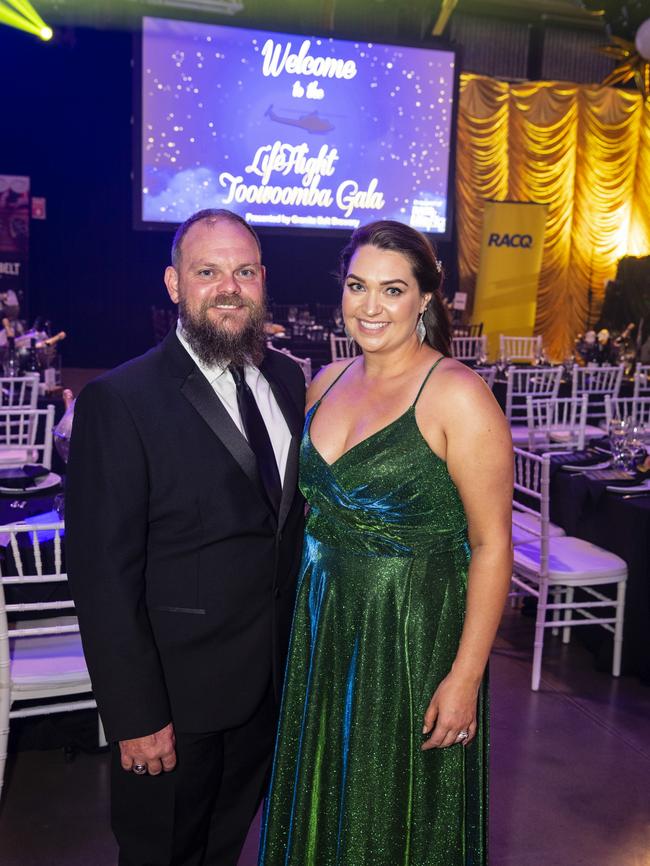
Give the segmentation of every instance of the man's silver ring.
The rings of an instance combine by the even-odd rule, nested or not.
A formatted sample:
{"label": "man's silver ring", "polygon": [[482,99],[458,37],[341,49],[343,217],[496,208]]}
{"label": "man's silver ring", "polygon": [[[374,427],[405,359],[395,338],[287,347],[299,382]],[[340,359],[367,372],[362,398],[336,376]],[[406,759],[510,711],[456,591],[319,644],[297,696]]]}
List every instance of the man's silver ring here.
{"label": "man's silver ring", "polygon": [[463,730],[458,733],[457,737],[457,741],[463,741],[469,737],[469,733],[467,730]]}
{"label": "man's silver ring", "polygon": [[146,764],[135,763],[132,768],[133,773],[137,775],[143,775],[147,773],[147,768]]}

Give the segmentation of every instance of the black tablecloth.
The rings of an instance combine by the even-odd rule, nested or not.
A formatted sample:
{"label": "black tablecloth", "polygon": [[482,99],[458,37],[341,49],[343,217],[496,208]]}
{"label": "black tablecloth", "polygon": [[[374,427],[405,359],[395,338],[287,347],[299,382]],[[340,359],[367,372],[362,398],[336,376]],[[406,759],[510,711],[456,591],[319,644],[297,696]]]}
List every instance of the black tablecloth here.
{"label": "black tablecloth", "polygon": [[[559,471],[553,473],[551,483],[551,520],[563,528],[568,535],[580,537],[612,552],[624,559],[628,566],[628,576],[625,609],[622,673],[639,675],[643,682],[650,684],[650,494],[637,498],[622,499],[622,495],[594,489],[593,485],[583,475]],[[598,669],[611,670],[612,648],[612,636],[601,627],[581,626],[573,631],[596,653]]]}
{"label": "black tablecloth", "polygon": [[61,492],[61,486],[41,493],[17,492],[10,494],[0,493],[0,525],[21,522],[30,517],[52,511],[56,494]]}

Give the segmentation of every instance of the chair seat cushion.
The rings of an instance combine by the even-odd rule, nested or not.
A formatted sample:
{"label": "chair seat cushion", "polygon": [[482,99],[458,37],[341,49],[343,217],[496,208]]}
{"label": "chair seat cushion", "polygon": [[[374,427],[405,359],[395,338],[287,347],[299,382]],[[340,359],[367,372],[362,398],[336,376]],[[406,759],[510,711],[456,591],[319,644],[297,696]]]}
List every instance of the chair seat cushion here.
{"label": "chair seat cushion", "polygon": [[593,424],[586,424],[585,429],[585,436],[588,438],[592,437],[593,438],[601,437],[605,436],[607,432],[605,424],[606,424],[605,420],[602,421],[602,426],[597,426]]}
{"label": "chair seat cushion", "polygon": [[[514,512],[513,516],[512,533],[512,541],[515,546],[526,542],[538,540],[541,529],[541,520],[538,516],[522,512]],[[552,523],[549,523],[549,537],[555,537],[564,536],[565,532],[562,528]]]}
{"label": "chair seat cushion", "polygon": [[74,682],[82,683],[89,680],[89,676],[84,657],[80,638],[78,634],[50,635],[10,639],[10,667],[12,683],[18,690],[22,686],[32,687],[40,684],[55,686],[53,679],[67,685]]}
{"label": "chair seat cushion", "polygon": [[577,428],[572,428],[565,426],[561,426],[551,426],[549,429],[549,434],[552,441],[565,443],[572,440],[577,434]]}
{"label": "chair seat cushion", "polygon": [[[567,536],[549,538],[549,583],[563,585],[594,585],[620,582],[627,578],[627,567],[625,561],[616,555],[582,539]],[[539,575],[541,555],[541,538],[517,545],[514,549],[514,571],[526,577],[535,578]]]}
{"label": "chair seat cushion", "polygon": [[[533,441],[536,441],[543,445],[545,440],[547,443],[549,439],[554,442],[566,444],[570,443],[577,439],[578,435],[577,427],[573,428],[565,426],[558,425],[542,430],[536,430],[533,434]],[[511,433],[514,445],[528,445],[530,438],[528,427],[523,425],[511,425]],[[600,430],[595,435],[602,435],[604,431]]]}
{"label": "chair seat cushion", "polygon": [[22,465],[26,463],[33,462],[36,458],[38,453],[35,449],[27,448],[5,446],[0,449],[0,466],[7,466]]}
{"label": "chair seat cushion", "polygon": [[510,427],[513,443],[516,445],[520,445],[523,443],[528,443],[529,439],[529,431],[527,425],[512,425]]}

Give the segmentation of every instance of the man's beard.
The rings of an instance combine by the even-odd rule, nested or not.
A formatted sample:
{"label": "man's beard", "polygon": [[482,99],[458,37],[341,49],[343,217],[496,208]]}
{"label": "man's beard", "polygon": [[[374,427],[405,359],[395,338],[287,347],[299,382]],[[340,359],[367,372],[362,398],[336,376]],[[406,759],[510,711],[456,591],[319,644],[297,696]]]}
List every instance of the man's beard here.
{"label": "man's beard", "polygon": [[[266,315],[266,307],[263,299],[259,304],[237,295],[219,295],[203,303],[197,312],[190,311],[186,298],[181,292],[179,309],[183,335],[198,358],[205,366],[230,365],[243,366],[248,363],[259,365],[263,359],[266,341],[264,326]],[[210,319],[208,310],[221,304],[230,305],[234,308],[247,307],[249,313],[243,325],[238,329],[222,325]]]}

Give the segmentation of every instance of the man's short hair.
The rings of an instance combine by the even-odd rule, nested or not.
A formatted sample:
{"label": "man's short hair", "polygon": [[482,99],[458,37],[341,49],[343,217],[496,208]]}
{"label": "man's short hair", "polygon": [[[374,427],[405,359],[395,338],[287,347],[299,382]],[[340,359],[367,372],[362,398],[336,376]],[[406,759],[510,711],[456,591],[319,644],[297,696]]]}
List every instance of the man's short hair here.
{"label": "man's short hair", "polygon": [[187,233],[191,226],[200,221],[206,221],[211,224],[221,220],[225,220],[241,225],[246,228],[254,239],[261,257],[261,245],[258,237],[256,233],[252,228],[241,216],[226,209],[221,209],[207,208],[199,211],[190,216],[187,220],[180,225],[176,231],[173,240],[171,250],[171,259],[173,267],[178,268],[181,256],[181,246],[183,238]]}

